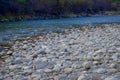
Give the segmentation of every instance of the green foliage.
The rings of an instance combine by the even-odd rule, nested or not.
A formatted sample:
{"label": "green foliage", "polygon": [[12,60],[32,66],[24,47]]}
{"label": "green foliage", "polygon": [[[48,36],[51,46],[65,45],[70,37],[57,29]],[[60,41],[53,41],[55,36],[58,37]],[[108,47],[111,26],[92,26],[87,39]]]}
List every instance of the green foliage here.
{"label": "green foliage", "polygon": [[112,2],[120,2],[120,0],[109,0]]}
{"label": "green foliage", "polygon": [[14,16],[24,15],[50,15],[48,16],[53,15],[59,15],[63,14],[63,15],[67,13],[73,13],[77,14],[82,13],[94,13],[103,11],[107,10],[105,11],[114,10],[120,10],[120,0],[0,0],[0,11],[1,11],[0,15],[16,15]]}
{"label": "green foliage", "polygon": [[18,0],[19,3],[21,3],[25,4],[26,2],[26,0]]}

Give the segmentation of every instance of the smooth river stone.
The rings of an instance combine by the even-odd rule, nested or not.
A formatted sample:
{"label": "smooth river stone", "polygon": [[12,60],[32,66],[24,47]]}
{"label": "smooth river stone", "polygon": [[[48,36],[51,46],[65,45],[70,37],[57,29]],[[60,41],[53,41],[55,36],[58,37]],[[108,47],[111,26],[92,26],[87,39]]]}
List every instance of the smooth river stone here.
{"label": "smooth river stone", "polygon": [[84,70],[88,70],[89,69],[93,66],[92,62],[84,62],[83,65]]}
{"label": "smooth river stone", "polygon": [[29,46],[25,44],[25,46],[24,44],[22,48],[26,50],[27,48],[28,50]]}
{"label": "smooth river stone", "polygon": [[37,63],[36,61],[34,65],[36,66],[36,69],[46,69],[44,68],[53,69],[54,68],[55,62],[45,62],[37,61]]}
{"label": "smooth river stone", "polygon": [[54,70],[48,69],[44,69],[46,70],[42,70],[46,73],[49,73],[53,71]]}
{"label": "smooth river stone", "polygon": [[7,55],[11,55],[13,52],[12,51],[8,51],[7,54]]}
{"label": "smooth river stone", "polygon": [[78,80],[92,80],[92,76],[89,74],[83,74],[79,76]]}
{"label": "smooth river stone", "polygon": [[67,73],[71,73],[73,69],[71,68],[66,68],[62,70],[64,71],[62,72]]}
{"label": "smooth river stone", "polygon": [[120,79],[113,76],[108,76],[110,77],[105,78],[105,80],[120,80]]}
{"label": "smooth river stone", "polygon": [[103,74],[107,72],[108,71],[104,68],[97,68],[96,70],[95,68],[93,72]]}

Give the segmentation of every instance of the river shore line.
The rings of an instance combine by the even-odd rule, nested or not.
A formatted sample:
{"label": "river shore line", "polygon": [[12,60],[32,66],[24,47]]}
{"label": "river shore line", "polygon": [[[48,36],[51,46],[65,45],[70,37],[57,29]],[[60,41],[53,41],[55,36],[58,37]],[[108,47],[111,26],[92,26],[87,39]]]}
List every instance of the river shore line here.
{"label": "river shore line", "polygon": [[66,18],[76,18],[87,17],[100,16],[113,16],[120,15],[120,11],[104,11],[106,12],[93,13],[95,14],[87,13],[73,14],[72,13],[70,14],[54,15],[44,15],[40,16],[30,15],[24,15],[10,16],[4,16],[0,15],[0,21],[1,23],[6,22],[14,22],[19,21],[32,20],[44,20],[53,19]]}
{"label": "river shore line", "polygon": [[[74,27],[76,28],[67,29],[62,33],[57,33],[42,35],[44,36],[27,37],[23,40],[19,41],[19,40],[15,41],[11,48],[4,50],[0,53],[0,59],[4,59],[3,60],[3,62],[0,62],[0,80],[119,80],[120,78],[120,28],[120,24],[118,23],[114,23],[112,24],[105,24],[89,25],[85,25],[81,27]],[[1,56],[5,54],[4,58]]]}

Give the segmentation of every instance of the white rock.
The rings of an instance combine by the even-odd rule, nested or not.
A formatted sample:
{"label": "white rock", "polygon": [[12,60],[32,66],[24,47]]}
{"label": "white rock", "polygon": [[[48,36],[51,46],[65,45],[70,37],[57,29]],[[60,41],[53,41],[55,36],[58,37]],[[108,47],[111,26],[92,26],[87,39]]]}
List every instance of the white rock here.
{"label": "white rock", "polygon": [[78,53],[74,53],[71,55],[76,56],[78,55]]}
{"label": "white rock", "polygon": [[120,51],[120,47],[118,48],[115,49],[119,51]]}
{"label": "white rock", "polygon": [[92,67],[92,63],[90,62],[84,62],[83,64],[83,68],[86,70],[91,68]]}
{"label": "white rock", "polygon": [[78,80],[92,80],[92,76],[89,74],[83,74],[79,76]]}
{"label": "white rock", "polygon": [[24,49],[28,49],[28,45],[24,45],[23,48]]}
{"label": "white rock", "polygon": [[45,51],[46,53],[50,53],[51,50],[48,48],[46,48]]}
{"label": "white rock", "polygon": [[111,68],[116,68],[117,66],[117,64],[113,63],[111,64],[110,65]]}
{"label": "white rock", "polygon": [[94,60],[101,61],[101,59],[102,61],[101,56],[98,55],[94,57]]}
{"label": "white rock", "polygon": [[46,70],[42,70],[46,73],[49,73],[53,71],[54,70],[48,69],[44,69]]}
{"label": "white rock", "polygon": [[25,44],[27,44],[29,42],[25,40],[25,41],[22,42]]}
{"label": "white rock", "polygon": [[18,44],[21,42],[17,41],[14,43]]}
{"label": "white rock", "polygon": [[99,65],[103,63],[100,61],[94,61],[93,64],[95,65]]}
{"label": "white rock", "polygon": [[72,68],[66,68],[62,71],[65,73],[71,73],[72,72]]}
{"label": "white rock", "polygon": [[84,56],[85,60],[89,60],[87,61],[93,60],[93,55],[89,54]]}
{"label": "white rock", "polygon": [[111,57],[114,61],[118,61],[119,59],[118,60],[118,55],[116,54]]}
{"label": "white rock", "polygon": [[43,51],[40,49],[38,50],[33,53],[37,55],[38,54],[41,54],[39,53]]}
{"label": "white rock", "polygon": [[97,51],[92,55],[96,56],[101,53],[105,53],[107,51],[105,49],[101,49]]}
{"label": "white rock", "polygon": [[13,52],[12,51],[8,51],[7,54],[8,55],[12,54]]}
{"label": "white rock", "polygon": [[53,70],[55,71],[59,71],[63,68],[59,65],[55,65]]}
{"label": "white rock", "polygon": [[96,69],[92,72],[98,73],[101,73],[102,74],[107,72],[107,70],[103,68],[98,68],[100,69]]}
{"label": "white rock", "polygon": [[9,69],[12,70],[14,70],[19,66],[15,65],[9,65]]}
{"label": "white rock", "polygon": [[120,79],[113,77],[115,76],[110,76],[104,79],[107,80],[120,80]]}
{"label": "white rock", "polygon": [[31,78],[36,78],[40,77],[39,80],[41,78],[40,74],[38,77],[38,74],[33,73],[31,76]]}
{"label": "white rock", "polygon": [[41,60],[42,62],[46,62],[47,60],[47,58],[46,57],[42,57]]}

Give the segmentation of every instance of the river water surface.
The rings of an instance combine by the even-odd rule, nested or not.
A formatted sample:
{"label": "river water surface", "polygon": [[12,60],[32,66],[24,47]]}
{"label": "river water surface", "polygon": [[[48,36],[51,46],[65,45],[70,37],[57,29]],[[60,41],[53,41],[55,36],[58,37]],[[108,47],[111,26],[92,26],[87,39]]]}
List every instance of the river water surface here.
{"label": "river water surface", "polygon": [[105,23],[120,23],[120,16],[95,16],[93,17],[89,17],[73,18],[64,18],[58,19],[42,20],[34,20],[26,21],[10,22],[0,23],[0,43],[3,42],[1,43],[6,42],[12,40],[14,40],[21,37],[25,36],[29,36],[40,35],[50,32],[59,31],[61,31],[67,28],[74,27],[74,25],[79,25],[90,24]]}

